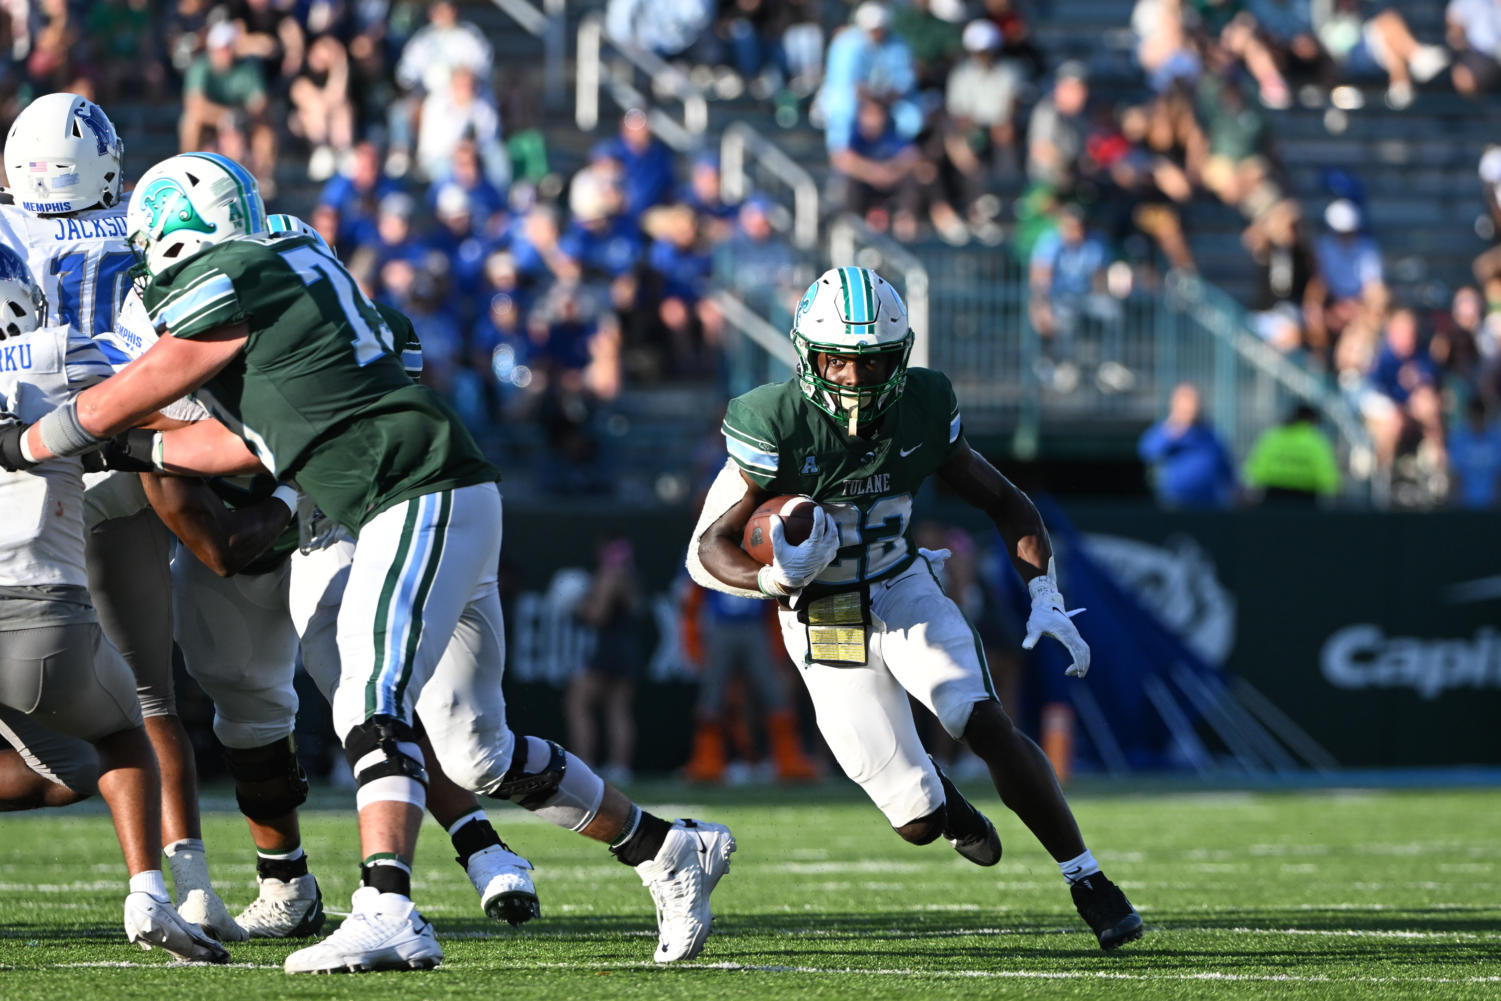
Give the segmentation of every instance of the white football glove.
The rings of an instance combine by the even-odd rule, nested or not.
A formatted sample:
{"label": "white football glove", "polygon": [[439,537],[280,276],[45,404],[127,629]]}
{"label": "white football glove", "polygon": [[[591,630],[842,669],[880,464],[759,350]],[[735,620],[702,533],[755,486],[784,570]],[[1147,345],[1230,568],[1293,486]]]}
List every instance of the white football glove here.
{"label": "white football glove", "polygon": [[773,551],[773,563],[759,571],[758,583],[762,592],[779,597],[787,597],[801,590],[814,580],[836,557],[839,547],[839,535],[837,525],[819,505],[813,512],[813,526],[809,536],[802,544],[793,545],[786,541],[783,520],[778,516],[772,517],[769,530]]}
{"label": "white football glove", "polygon": [[1091,650],[1070,619],[1086,609],[1065,610],[1065,603],[1050,575],[1041,575],[1031,580],[1028,585],[1032,600],[1032,608],[1026,624],[1027,631],[1021,647],[1027,650],[1033,649],[1043,635],[1051,636],[1064,645],[1072,659],[1072,664],[1064,671],[1069,677],[1084,678],[1090,666]]}

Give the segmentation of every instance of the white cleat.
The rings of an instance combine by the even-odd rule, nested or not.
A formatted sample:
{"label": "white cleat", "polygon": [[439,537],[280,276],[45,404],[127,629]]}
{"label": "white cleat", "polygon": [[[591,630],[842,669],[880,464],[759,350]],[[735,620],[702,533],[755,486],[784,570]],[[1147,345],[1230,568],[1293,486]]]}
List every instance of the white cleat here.
{"label": "white cleat", "polygon": [[222,942],[239,942],[248,940],[249,935],[230,914],[226,906],[212,888],[204,886],[192,888],[183,893],[177,905],[177,912],[186,920],[200,926],[205,933]]}
{"label": "white cleat", "polygon": [[353,893],[351,913],[334,933],[322,941],[292,953],[285,961],[284,968],[287,973],[331,973],[385,970],[430,969],[442,962],[443,954],[430,923],[425,920],[408,898],[366,886]]}
{"label": "white cleat", "polygon": [[530,862],[512,851],[503,843],[483,850],[471,856],[466,868],[471,882],[480,895],[483,911],[492,918],[516,926],[541,915],[540,906],[530,872],[532,866]]}
{"label": "white cleat", "polygon": [[682,818],[673,825],[656,857],[634,867],[655,900],[660,941],[654,955],[655,962],[664,963],[693,958],[701,951],[712,926],[710,894],[730,866],[730,854],[736,850],[736,843],[728,828],[722,825]]}
{"label": "white cleat", "polygon": [[322,928],[326,918],[320,891],[314,875],[307,874],[286,881],[272,877],[258,878],[259,892],[257,897],[235,920],[247,933],[250,938],[299,938],[313,936]]}
{"label": "white cleat", "polygon": [[124,927],[129,941],[143,949],[160,948],[184,962],[228,963],[230,956],[223,946],[205,934],[200,927],[184,919],[168,901],[158,899],[143,891],[133,891],[126,896],[124,907]]}

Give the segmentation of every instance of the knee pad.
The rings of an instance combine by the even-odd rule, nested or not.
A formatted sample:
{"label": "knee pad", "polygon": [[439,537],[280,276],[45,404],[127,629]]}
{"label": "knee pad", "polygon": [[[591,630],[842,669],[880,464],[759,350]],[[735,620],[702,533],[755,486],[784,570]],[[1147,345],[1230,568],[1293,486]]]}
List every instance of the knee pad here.
{"label": "knee pad", "polygon": [[356,779],[358,807],[363,808],[369,801],[388,800],[407,802],[420,807],[425,805],[425,791],[428,781],[424,758],[411,726],[393,716],[377,715],[352,728],[344,740],[345,754]]}
{"label": "knee pad", "polygon": [[[597,814],[604,795],[604,783],[586,764],[554,742],[534,737],[520,737],[516,741],[511,767],[502,780],[488,795],[513,801],[551,823],[575,831],[584,830]],[[529,763],[534,767],[541,763],[537,771],[527,772]]]}
{"label": "knee pad", "polygon": [[939,838],[947,825],[947,807],[941,804],[937,809],[896,829],[900,836],[910,843],[917,845],[925,845],[931,843]]}
{"label": "knee pad", "polygon": [[[529,748],[534,738],[525,737],[516,740],[511,765],[500,782],[490,794],[499,799],[512,801],[524,809],[535,810],[553,798],[561,786],[567,771],[567,756],[563,748],[553,740],[537,741],[545,746],[546,761],[531,761],[532,755]],[[531,773],[526,770],[529,762],[539,769]]]}
{"label": "knee pad", "polygon": [[285,815],[306,802],[309,789],[307,777],[297,758],[295,738],[289,735],[268,745],[250,749],[225,748],[224,756],[235,785],[237,801],[241,813],[252,820],[267,821]]}

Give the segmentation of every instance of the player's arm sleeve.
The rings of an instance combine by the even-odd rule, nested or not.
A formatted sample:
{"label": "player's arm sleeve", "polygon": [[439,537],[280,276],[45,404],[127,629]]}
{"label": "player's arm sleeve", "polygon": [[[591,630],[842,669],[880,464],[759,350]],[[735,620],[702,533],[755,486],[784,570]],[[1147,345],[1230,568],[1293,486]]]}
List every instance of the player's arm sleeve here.
{"label": "player's arm sleeve", "polygon": [[90,338],[76,328],[69,327],[64,361],[69,391],[75,393],[104,380],[114,373],[114,367],[99,346]]}
{"label": "player's arm sleeve", "polygon": [[160,410],[163,415],[174,420],[190,423],[195,423],[209,418],[211,415],[207,408],[190,396],[185,396],[169,404]]}
{"label": "player's arm sleeve", "polygon": [[232,278],[213,264],[196,265],[190,262],[165,283],[158,281],[147,287],[145,303],[153,326],[158,333],[165,332],[180,338],[193,338],[225,326],[246,321],[250,316],[241,301]]}
{"label": "player's arm sleeve", "polygon": [[740,472],[741,467],[733,459],[727,461],[714,480],[706,497],[687,550],[686,567],[691,578],[700,586],[741,597],[764,599],[768,596],[761,593],[732,586],[718,579],[702,564],[699,554],[701,542],[710,527],[743,497],[746,491],[745,481]]}
{"label": "player's arm sleeve", "polygon": [[944,411],[947,415],[946,444],[943,454],[946,459],[957,453],[961,448],[966,447],[963,434],[963,424],[961,411],[952,384],[947,378],[943,376],[943,385],[946,395],[946,406]]}

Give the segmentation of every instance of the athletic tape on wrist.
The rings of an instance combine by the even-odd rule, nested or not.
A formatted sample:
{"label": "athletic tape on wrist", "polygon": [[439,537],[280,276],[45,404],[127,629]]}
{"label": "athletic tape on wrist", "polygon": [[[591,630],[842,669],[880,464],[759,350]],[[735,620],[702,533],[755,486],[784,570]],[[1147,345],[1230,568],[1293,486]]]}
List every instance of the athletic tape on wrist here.
{"label": "athletic tape on wrist", "polygon": [[757,578],[757,585],[762,594],[774,598],[788,597],[792,592],[772,577],[773,567],[765,566],[758,571]]}
{"label": "athletic tape on wrist", "polygon": [[280,501],[287,506],[288,510],[295,514],[297,510],[299,493],[296,488],[288,484],[280,484],[273,492],[271,497]]}
{"label": "athletic tape on wrist", "polygon": [[42,444],[53,456],[66,457],[79,455],[97,446],[106,439],[95,436],[83,428],[76,414],[76,400],[70,400],[38,421],[37,425]]}

